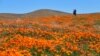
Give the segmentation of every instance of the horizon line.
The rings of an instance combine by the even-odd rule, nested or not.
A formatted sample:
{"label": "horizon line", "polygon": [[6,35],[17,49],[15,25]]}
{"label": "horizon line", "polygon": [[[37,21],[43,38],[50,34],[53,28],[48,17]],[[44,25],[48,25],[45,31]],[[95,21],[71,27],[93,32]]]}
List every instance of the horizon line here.
{"label": "horizon line", "polygon": [[[33,12],[40,10],[50,10],[57,11],[61,12],[68,13],[72,14],[73,12],[72,10],[72,13],[65,11],[53,9],[36,9],[38,10],[34,10],[29,12],[20,13],[14,12],[0,12],[0,14],[25,14]],[[77,14],[91,14],[96,13],[100,13],[100,12],[82,12],[84,13],[80,12],[81,13],[77,12]]]}

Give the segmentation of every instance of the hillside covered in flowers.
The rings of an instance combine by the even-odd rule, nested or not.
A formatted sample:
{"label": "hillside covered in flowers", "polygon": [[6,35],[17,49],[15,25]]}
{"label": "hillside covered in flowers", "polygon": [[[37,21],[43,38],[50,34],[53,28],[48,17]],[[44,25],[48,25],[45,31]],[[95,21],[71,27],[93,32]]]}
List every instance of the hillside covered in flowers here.
{"label": "hillside covered in flowers", "polygon": [[87,15],[89,14],[85,15],[79,15],[75,16],[71,15],[58,16],[54,15],[55,16],[39,17],[35,17],[33,18],[29,17],[13,19],[0,19],[0,56],[100,56],[100,15],[96,14]]}

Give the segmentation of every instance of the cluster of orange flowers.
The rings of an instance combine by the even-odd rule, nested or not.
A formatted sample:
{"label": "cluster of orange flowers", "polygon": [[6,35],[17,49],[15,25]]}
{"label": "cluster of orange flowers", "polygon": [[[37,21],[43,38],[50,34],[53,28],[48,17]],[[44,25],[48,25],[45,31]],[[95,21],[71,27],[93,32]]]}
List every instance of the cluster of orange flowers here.
{"label": "cluster of orange flowers", "polygon": [[[100,53],[100,35],[99,30],[95,29],[95,27],[93,27],[95,22],[93,21],[98,20],[100,20],[95,17],[91,17],[85,16],[86,17],[81,17],[81,14],[79,17],[65,16],[57,17],[59,16],[54,16],[32,19],[13,19],[12,22],[9,18],[9,20],[1,20],[0,23],[0,56],[33,56],[51,56],[57,56],[71,55],[69,56],[78,55],[87,55],[87,54],[91,56],[92,55],[99,55]],[[94,52],[95,52],[95,54],[91,53]],[[95,18],[97,19],[92,19]],[[80,22],[77,22],[78,21]],[[6,23],[7,22],[9,23]]]}

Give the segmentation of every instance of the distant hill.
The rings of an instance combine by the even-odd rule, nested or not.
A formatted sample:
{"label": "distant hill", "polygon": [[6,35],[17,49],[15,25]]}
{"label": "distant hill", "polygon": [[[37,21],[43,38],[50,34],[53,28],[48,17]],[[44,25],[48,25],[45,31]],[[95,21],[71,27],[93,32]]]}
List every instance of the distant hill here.
{"label": "distant hill", "polygon": [[0,19],[12,19],[24,17],[41,17],[42,15],[42,17],[46,16],[59,15],[66,15],[71,13],[68,13],[54,10],[46,9],[39,9],[41,10],[37,10],[29,13],[22,14],[18,14],[8,13],[0,13]]}
{"label": "distant hill", "polygon": [[[22,18],[31,17],[29,18],[40,17],[51,16],[55,15],[59,16],[60,15],[70,15],[72,13],[63,12],[55,10],[47,9],[42,9],[38,10],[32,12],[23,14],[19,14],[7,13],[0,13],[0,19],[11,19]],[[91,15],[97,14],[95,15],[100,15],[100,13],[92,13]]]}
{"label": "distant hill", "polygon": [[38,16],[47,16],[60,15],[66,15],[71,13],[69,13],[63,12],[54,10],[46,9],[41,9],[39,10],[38,10],[25,14],[25,16],[31,16],[31,17],[35,16],[33,17]]}

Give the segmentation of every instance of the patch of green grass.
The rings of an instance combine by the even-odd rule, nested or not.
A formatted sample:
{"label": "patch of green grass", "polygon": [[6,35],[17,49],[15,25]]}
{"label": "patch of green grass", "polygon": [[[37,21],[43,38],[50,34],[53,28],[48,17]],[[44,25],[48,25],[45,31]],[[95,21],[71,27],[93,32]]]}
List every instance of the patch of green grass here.
{"label": "patch of green grass", "polygon": [[80,53],[76,51],[75,51],[69,56],[80,56]]}
{"label": "patch of green grass", "polygon": [[88,44],[83,44],[83,50],[85,51],[89,51],[89,47]]}
{"label": "patch of green grass", "polygon": [[96,20],[95,23],[95,25],[100,25],[100,20]]}
{"label": "patch of green grass", "polygon": [[92,50],[90,51],[93,56],[100,56],[100,53],[95,52],[97,51]]}
{"label": "patch of green grass", "polygon": [[54,53],[49,50],[50,49],[46,49],[43,51],[45,55],[50,56],[54,56]]}
{"label": "patch of green grass", "polygon": [[31,55],[33,56],[37,55],[34,53],[37,52],[37,49],[33,47],[33,48],[30,49]]}

